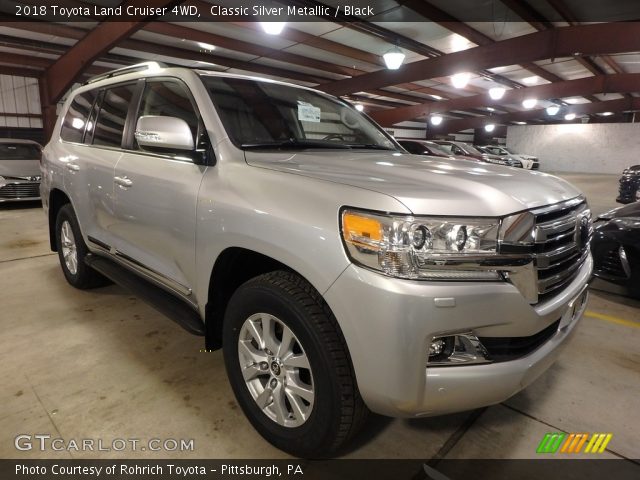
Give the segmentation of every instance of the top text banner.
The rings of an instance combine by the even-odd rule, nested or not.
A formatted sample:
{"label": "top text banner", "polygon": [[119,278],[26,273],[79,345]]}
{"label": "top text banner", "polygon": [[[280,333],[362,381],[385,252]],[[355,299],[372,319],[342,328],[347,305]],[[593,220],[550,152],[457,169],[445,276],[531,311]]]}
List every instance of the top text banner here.
{"label": "top text banner", "polygon": [[[113,21],[219,22],[302,22],[331,21],[340,23],[366,20],[374,22],[426,22],[477,21],[505,23],[540,20],[541,16],[551,22],[563,21],[559,13],[550,9],[546,0],[530,0],[531,12],[526,14],[536,18],[523,18],[507,7],[507,2],[481,2],[474,0],[449,0],[436,9],[420,0],[280,0],[127,0],[76,1],[72,0],[53,0],[46,2],[31,0],[0,0],[0,16],[2,21],[39,21],[62,22]],[[581,22],[624,21],[640,21],[640,3],[636,0],[586,0],[573,4],[573,16]]]}

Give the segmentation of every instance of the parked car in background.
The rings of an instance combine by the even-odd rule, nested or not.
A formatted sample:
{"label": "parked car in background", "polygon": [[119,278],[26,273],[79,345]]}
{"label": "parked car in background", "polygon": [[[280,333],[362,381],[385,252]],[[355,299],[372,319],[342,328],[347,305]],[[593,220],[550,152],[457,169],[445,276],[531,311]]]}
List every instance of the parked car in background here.
{"label": "parked car in background", "polygon": [[594,260],[594,276],[604,282],[597,282],[594,287],[634,297],[640,299],[640,202],[635,202],[629,205],[612,210],[599,216],[596,221],[591,247]]}
{"label": "parked car in background", "polygon": [[634,165],[624,170],[619,182],[619,195],[616,199],[617,202],[625,204],[640,200],[640,165]]}
{"label": "parked car in background", "polygon": [[507,166],[518,166],[504,158],[481,151],[469,144],[464,142],[436,140],[435,143],[443,147],[448,152],[457,157],[464,157],[468,159],[473,159],[477,161],[502,165]]}
{"label": "parked car in background", "polygon": [[396,139],[401,146],[411,154],[424,155],[449,158],[455,158],[452,154],[439,145],[431,141],[411,139]]}
{"label": "parked car in background", "polygon": [[487,153],[503,157],[507,157],[520,162],[523,168],[531,170],[539,170],[539,162],[538,158],[534,156],[515,153],[513,150],[508,150],[505,146],[495,145],[489,145],[481,147],[476,147]]}
{"label": "parked car in background", "polygon": [[0,139],[0,203],[7,202],[37,200],[41,198],[39,190],[41,177],[40,162],[42,147],[34,141],[13,139]]}

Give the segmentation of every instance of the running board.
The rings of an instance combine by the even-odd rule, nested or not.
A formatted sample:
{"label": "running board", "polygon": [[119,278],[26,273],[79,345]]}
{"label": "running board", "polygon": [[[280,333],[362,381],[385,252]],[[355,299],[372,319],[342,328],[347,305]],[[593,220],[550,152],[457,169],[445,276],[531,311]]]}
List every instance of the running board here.
{"label": "running board", "polygon": [[205,334],[205,326],[198,313],[176,297],[164,290],[141,278],[118,264],[103,257],[90,254],[83,259],[87,265],[119,285],[126,289],[175,322],[190,333],[201,336]]}

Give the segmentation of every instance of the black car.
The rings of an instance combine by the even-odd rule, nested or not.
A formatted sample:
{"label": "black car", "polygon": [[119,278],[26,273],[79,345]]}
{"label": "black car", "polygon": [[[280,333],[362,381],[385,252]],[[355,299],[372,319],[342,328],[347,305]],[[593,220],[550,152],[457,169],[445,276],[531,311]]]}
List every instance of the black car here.
{"label": "black car", "polygon": [[634,165],[624,170],[622,176],[619,181],[620,184],[619,189],[619,195],[616,199],[617,202],[625,204],[640,200],[640,165]]}
{"label": "black car", "polygon": [[594,259],[594,275],[597,279],[593,287],[634,297],[640,299],[640,201],[612,210],[597,217],[591,248]]}

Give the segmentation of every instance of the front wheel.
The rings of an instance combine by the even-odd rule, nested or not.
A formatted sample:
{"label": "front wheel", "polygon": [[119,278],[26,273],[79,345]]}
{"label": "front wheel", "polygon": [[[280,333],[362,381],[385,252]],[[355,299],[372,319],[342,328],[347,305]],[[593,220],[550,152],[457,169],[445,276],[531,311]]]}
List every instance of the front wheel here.
{"label": "front wheel", "polygon": [[259,276],[242,285],[232,296],[226,311],[223,338],[225,362],[229,379],[237,399],[247,417],[260,434],[278,448],[299,457],[326,457],[337,451],[357,430],[363,422],[367,411],[358,392],[348,352],[336,320],[318,292],[302,278],[293,273],[278,271]]}

